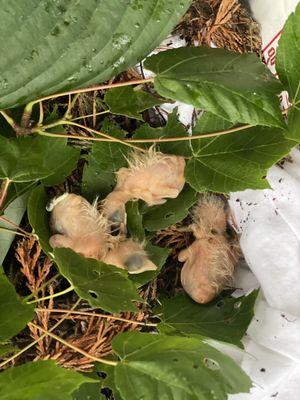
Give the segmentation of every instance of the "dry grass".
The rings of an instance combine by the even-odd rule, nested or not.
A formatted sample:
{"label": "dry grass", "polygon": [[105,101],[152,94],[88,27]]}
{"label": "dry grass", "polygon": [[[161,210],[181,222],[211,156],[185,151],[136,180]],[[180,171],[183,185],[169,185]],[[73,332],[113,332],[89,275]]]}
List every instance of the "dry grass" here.
{"label": "dry grass", "polygon": [[204,44],[210,46],[212,41],[218,47],[225,48],[239,53],[250,52],[255,52],[260,54],[261,48],[261,43],[260,30],[259,26],[246,9],[236,0],[195,0],[179,25],[175,28],[175,32],[185,38],[189,45],[194,45],[196,40],[200,46]]}

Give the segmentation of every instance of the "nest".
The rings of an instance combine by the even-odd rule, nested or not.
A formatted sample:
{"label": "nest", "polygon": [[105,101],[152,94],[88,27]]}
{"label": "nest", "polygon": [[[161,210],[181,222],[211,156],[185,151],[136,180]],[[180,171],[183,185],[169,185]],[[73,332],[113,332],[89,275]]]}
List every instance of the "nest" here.
{"label": "nest", "polygon": [[255,52],[260,55],[261,49],[260,25],[252,18],[250,10],[246,8],[236,0],[194,0],[191,6],[179,24],[175,29],[174,33],[178,34],[185,39],[188,45],[194,45],[196,41],[200,45],[206,45],[210,46],[212,42],[218,47],[241,53],[250,52]]}

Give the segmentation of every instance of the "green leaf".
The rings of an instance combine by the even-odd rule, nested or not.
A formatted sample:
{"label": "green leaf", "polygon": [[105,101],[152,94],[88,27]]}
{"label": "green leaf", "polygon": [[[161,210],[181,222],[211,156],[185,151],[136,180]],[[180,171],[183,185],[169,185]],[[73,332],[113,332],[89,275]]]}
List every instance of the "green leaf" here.
{"label": "green leaf", "polygon": [[120,395],[116,387],[114,377],[115,367],[110,365],[100,364],[101,363],[97,364],[96,365],[97,371],[106,374],[106,377],[103,379],[102,384],[102,388],[109,388],[113,393],[113,399],[116,400],[123,400]]}
{"label": "green leaf", "polygon": [[145,230],[146,229],[149,231],[156,231],[164,229],[183,220],[188,214],[191,207],[197,200],[197,194],[190,186],[186,185],[182,191],[176,199],[172,199],[168,200],[165,204],[148,208],[145,213],[143,218]]}
{"label": "green leaf", "polygon": [[170,253],[170,250],[166,248],[162,248],[151,244],[152,243],[147,243],[145,249],[149,258],[157,267],[157,271],[148,271],[138,274],[130,275],[131,280],[139,287],[144,285],[153,279],[159,274],[167,259]]}
{"label": "green leaf", "polygon": [[17,351],[17,348],[16,348],[9,344],[2,344],[1,342],[0,347],[0,358],[1,358],[6,355],[10,353],[13,353]]}
{"label": "green leaf", "polygon": [[108,90],[105,95],[104,100],[108,106],[111,113],[125,116],[139,120],[143,121],[142,115],[140,113],[145,110],[161,104],[164,102],[151,94],[145,91],[137,90],[131,86],[115,88]]}
{"label": "green leaf", "polygon": [[6,54],[0,60],[0,86],[1,92],[0,109],[4,109],[28,102],[41,96],[81,87],[86,87],[96,83],[103,82],[132,66],[142,59],[168,35],[184,13],[191,2],[190,0],[182,0],[178,6],[178,0],[149,0],[140,2],[135,0],[104,0],[100,1],[88,0],[81,2],[77,0],[62,0],[58,2],[35,0],[22,1],[13,0],[2,4],[0,9],[1,31],[0,54]]}
{"label": "green leaf", "polygon": [[[4,214],[2,216],[14,224],[19,225],[24,215],[26,208],[27,201],[29,193],[29,191],[24,193],[11,202],[5,210]],[[12,225],[0,219],[0,266],[2,264],[11,245],[15,237],[15,233],[2,230],[1,229],[2,228],[8,229],[13,231],[17,230]]]}
{"label": "green leaf", "polygon": [[[98,142],[93,144],[91,152],[87,158],[87,164],[84,169],[83,176],[83,182],[82,187],[84,195],[88,197],[92,201],[97,195],[102,199],[109,193],[112,191],[116,183],[115,172],[122,167],[127,165],[126,157],[130,149],[129,147],[117,142],[113,143],[107,142]],[[123,139],[126,133],[126,132],[122,130],[115,124],[107,119],[106,118],[100,130],[112,136]]]}
{"label": "green leaf", "polygon": [[115,380],[117,388],[124,400],[151,400],[155,399],[174,400],[226,400],[229,393],[249,392],[252,383],[249,378],[232,359],[216,350],[199,339],[150,334],[134,332],[130,332],[116,336],[113,341],[113,348],[122,360],[115,368]]}
{"label": "green leaf", "polygon": [[48,177],[47,185],[63,181],[76,164],[79,157],[79,151],[68,146],[65,138],[50,138],[35,136],[7,139],[0,135],[0,178],[8,178],[12,181],[17,182],[27,182]]}
{"label": "green leaf", "polygon": [[24,328],[29,321],[31,321],[34,315],[34,306],[23,303],[21,299],[18,296],[13,286],[6,277],[1,266],[0,271],[0,342],[4,342],[17,334]]}
{"label": "green leaf", "polygon": [[[248,189],[264,189],[269,187],[267,180],[265,178],[268,169],[274,164],[287,155],[295,143],[285,138],[282,130],[274,128],[256,127],[211,138],[205,138],[193,141],[193,157],[188,163],[185,172],[186,180],[196,191],[212,191],[220,193],[227,193],[231,191],[238,191]],[[209,113],[205,113],[198,121],[194,133],[200,134],[225,130],[231,127],[230,123]]]}
{"label": "green leaf", "polygon": [[19,366],[15,366],[8,369],[1,373],[0,378],[0,400],[72,400],[71,393],[75,390],[82,384],[86,382],[94,382],[92,380],[79,373],[56,366],[54,361],[39,361],[35,362],[30,362]]}
{"label": "green leaf", "polygon": [[184,293],[178,295],[172,298],[165,297],[160,299],[161,305],[155,308],[154,312],[158,315],[162,322],[159,326],[160,332],[164,333],[171,328],[174,330],[171,334],[182,334],[186,336],[195,336],[199,335],[234,344],[242,347],[241,341],[254,315],[254,305],[259,291],[255,290],[248,295],[237,298],[229,297],[220,297],[208,304],[203,305],[195,303],[189,296]]}
{"label": "green leaf", "polygon": [[286,134],[285,136],[289,139],[294,140],[298,142],[300,142],[300,109],[297,107],[293,107],[289,110],[288,115],[288,124]]}
{"label": "green leaf", "polygon": [[57,249],[54,249],[54,259],[57,264],[62,275],[65,276],[74,287],[77,294],[82,298],[88,301],[92,307],[101,308],[106,311],[114,313],[124,311],[136,311],[136,307],[132,303],[132,301],[143,301],[138,295],[135,287],[128,277],[127,273],[121,269],[94,259],[87,259],[69,249]]}
{"label": "green leaf", "polygon": [[[134,137],[136,139],[149,139],[156,138],[154,139],[173,137],[181,137],[188,136],[186,129],[183,124],[178,121],[177,108],[175,108],[171,114],[169,114],[167,122],[165,126],[158,128],[153,128],[148,124],[144,124],[139,127],[136,131]],[[176,141],[172,142],[159,143],[157,147],[160,151],[166,154],[180,155],[182,156],[189,157],[191,153],[190,141]],[[143,147],[149,147],[149,144],[148,144]]]}
{"label": "green leaf", "polygon": [[244,123],[254,125],[272,126],[281,128],[285,126],[279,106],[279,102],[276,96],[282,89],[280,82],[274,78],[269,70],[262,64],[257,56],[253,54],[242,54],[234,53],[224,49],[214,49],[202,46],[200,47],[186,47],[166,51],[150,57],[145,63],[145,67],[156,73],[155,87],[159,94],[167,98],[184,102],[206,111],[208,111],[233,123]]}
{"label": "green leaf", "polygon": [[139,207],[139,203],[140,202],[137,201],[133,202],[129,202],[126,204],[127,224],[127,229],[131,237],[136,240],[142,243],[145,239],[145,233],[143,225],[143,219],[141,213],[140,215]]}
{"label": "green leaf", "polygon": [[299,66],[300,54],[300,4],[298,4],[294,13],[291,13],[284,26],[280,39],[276,54],[276,69],[282,83],[286,86],[290,96],[291,102],[294,103],[300,99],[300,70]]}
{"label": "green leaf", "polygon": [[101,387],[100,386],[100,382],[95,381],[97,382],[91,383],[83,383],[74,393],[73,391],[72,398],[74,400],[98,400],[102,399],[100,391]]}
{"label": "green leaf", "polygon": [[44,252],[49,255],[49,253],[53,251],[49,243],[50,234],[49,225],[49,214],[46,210],[48,199],[44,189],[43,184],[32,190],[28,200],[27,211],[29,222],[33,229],[35,234],[38,236],[39,242]]}

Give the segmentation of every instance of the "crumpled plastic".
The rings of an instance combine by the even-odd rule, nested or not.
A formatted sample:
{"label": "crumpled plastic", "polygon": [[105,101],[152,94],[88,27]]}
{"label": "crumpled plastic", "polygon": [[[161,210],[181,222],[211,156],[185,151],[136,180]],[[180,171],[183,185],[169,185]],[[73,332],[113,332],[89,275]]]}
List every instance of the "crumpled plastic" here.
{"label": "crumpled plastic", "polygon": [[[236,224],[241,235],[241,247],[251,272],[244,267],[237,272],[235,283],[241,294],[260,285],[262,292],[256,304],[255,315],[249,327],[244,341],[245,351],[237,361],[249,375],[254,385],[250,394],[240,394],[228,396],[230,400],[299,400],[300,392],[300,152],[296,147],[282,165],[273,166],[266,176],[272,189],[264,190],[249,190],[231,194],[229,203]],[[274,0],[249,0],[255,18],[262,25],[263,54],[267,64],[273,72],[275,67],[273,58],[284,22],[297,5],[299,0],[272,1]],[[227,354],[237,359],[228,345],[226,349]],[[282,107],[287,108],[287,97],[283,96]]]}

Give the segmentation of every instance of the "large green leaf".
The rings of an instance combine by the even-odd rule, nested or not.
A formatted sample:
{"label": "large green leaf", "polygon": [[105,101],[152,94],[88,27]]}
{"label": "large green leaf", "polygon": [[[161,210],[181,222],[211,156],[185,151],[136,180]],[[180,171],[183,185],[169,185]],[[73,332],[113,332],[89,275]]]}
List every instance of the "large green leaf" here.
{"label": "large green leaf", "polygon": [[[50,184],[61,182],[72,170],[75,167],[80,154],[79,150],[68,146],[65,138],[28,137],[15,138],[7,139],[0,135],[0,178],[8,178],[12,181],[17,182],[27,182],[48,177]],[[52,176],[56,179],[49,180]]]}
{"label": "large green leaf", "polygon": [[50,233],[49,226],[49,216],[46,210],[48,199],[43,186],[40,185],[32,191],[29,197],[27,207],[27,211],[29,222],[33,229],[34,233],[38,236],[39,242],[41,246],[45,253],[49,254],[53,250],[49,244]]}
{"label": "large green leaf", "polygon": [[300,142],[300,110],[299,106],[295,106],[290,109],[288,113],[288,124],[286,133],[286,137],[290,139],[295,141]]}
{"label": "large green leaf", "polygon": [[82,298],[88,301],[92,307],[102,308],[104,310],[110,312],[135,311],[136,307],[132,303],[132,301],[143,301],[138,295],[135,286],[128,277],[125,271],[112,265],[108,265],[100,261],[93,259],[87,259],[69,249],[60,249],[58,248],[54,250],[54,259],[57,264],[62,275],[66,277],[74,287],[77,294]]}
{"label": "large green leaf", "polygon": [[175,100],[179,100],[224,118],[233,123],[247,123],[253,125],[263,125],[284,128],[284,123],[279,106],[279,102],[276,96],[282,89],[280,82],[274,78],[268,69],[262,64],[257,56],[253,54],[241,54],[230,52],[224,49],[214,49],[201,46],[193,48],[179,48],[159,53],[146,60],[145,67],[157,73],[155,80],[155,89],[163,96]]}
{"label": "large green leaf", "polygon": [[131,201],[126,204],[126,211],[127,219],[126,223],[128,232],[132,238],[142,243],[145,239],[145,233],[143,225],[143,218],[139,210],[139,202],[137,201]]}
{"label": "large green leaf", "polygon": [[1,266],[0,271],[0,343],[9,339],[13,336],[17,334],[25,327],[28,322],[32,320],[34,313],[34,306],[23,303],[16,293],[14,288],[5,276]]}
{"label": "large green leaf", "polygon": [[[130,149],[129,147],[117,142],[113,143],[109,142],[99,142],[93,144],[91,152],[87,158],[87,163],[85,166],[83,174],[83,180],[82,187],[84,195],[88,197],[92,201],[97,195],[102,199],[113,190],[116,182],[115,173],[118,169],[127,165],[126,157]],[[126,132],[122,130],[114,123],[106,119],[102,125],[101,130],[111,136],[116,137],[121,139],[125,137]]]}
{"label": "large green leaf", "polygon": [[[248,189],[264,189],[269,187],[268,183],[265,177],[268,169],[287,154],[295,143],[285,138],[281,129],[261,127],[253,127],[253,128],[211,138],[205,138],[192,141],[193,151],[193,158],[188,162],[185,173],[187,182],[197,191],[203,191],[207,190],[222,193],[227,193],[231,191],[236,191]],[[199,119],[194,131],[199,134],[225,130],[231,127],[230,123],[209,113],[205,113],[204,116]]]}
{"label": "large green leaf", "polygon": [[[27,201],[29,192],[25,192],[10,203],[2,216],[8,220],[15,225],[19,225],[24,215],[26,208]],[[8,223],[0,219],[0,265],[2,264],[11,245],[15,237],[15,232],[16,228],[9,223]],[[1,228],[12,230],[12,233],[5,230],[1,230]]]}
{"label": "large green leaf", "polygon": [[291,102],[294,103],[300,99],[300,70],[299,66],[300,54],[300,4],[298,4],[294,13],[291,14],[285,24],[280,40],[276,55],[276,69],[281,81],[286,87],[289,92]]}
{"label": "large green leaf", "polygon": [[164,229],[183,220],[188,214],[191,207],[197,200],[197,194],[188,184],[185,187],[176,199],[172,199],[168,200],[165,204],[152,207],[146,210],[143,219],[145,228],[150,231],[155,231]]}
{"label": "large green leaf", "polygon": [[245,334],[254,314],[254,305],[257,297],[258,291],[254,291],[250,294],[239,298],[227,297],[220,297],[208,304],[204,305],[197,304],[188,296],[184,293],[172,298],[164,298],[160,299],[161,305],[155,308],[155,312],[163,322],[159,325],[159,329],[162,333],[174,330],[173,334],[181,333],[188,336],[199,335],[241,346],[241,339]]}
{"label": "large green leaf", "polygon": [[165,38],[184,13],[191,1],[183,0],[178,4],[178,0],[104,0],[100,1],[90,0],[81,1],[75,0],[59,0],[55,1],[43,0],[14,0],[10,1],[0,0],[0,18],[1,22],[0,33],[0,54],[5,55],[0,58],[0,87],[1,91],[0,108],[7,108],[27,102],[38,97],[68,89],[81,87],[104,81],[135,64],[144,57]]}
{"label": "large green leaf", "polygon": [[145,110],[161,104],[164,102],[146,91],[143,91],[135,89],[131,86],[124,87],[114,88],[106,92],[104,99],[109,108],[110,112],[114,114],[128,116],[128,117],[143,121],[142,115],[140,113]]}
{"label": "large green leaf", "polygon": [[87,377],[74,371],[69,370],[56,366],[54,361],[40,361],[36,362],[31,362],[18,366],[9,368],[0,374],[0,400],[72,400],[71,393],[75,390],[82,384],[86,382],[95,382]]}
{"label": "large green leaf", "polygon": [[[151,127],[149,124],[143,124],[137,129],[135,133],[134,138],[139,139],[156,139],[172,137],[181,137],[188,136],[186,129],[178,120],[177,112],[177,108],[175,108],[172,113],[168,115],[168,117],[166,125],[162,127],[156,128]],[[157,147],[160,151],[166,154],[180,155],[187,157],[191,155],[191,149],[189,141],[175,141],[173,142],[163,142],[158,144]],[[152,143],[148,143],[145,147],[149,147]]]}
{"label": "large green leaf", "polygon": [[187,338],[131,332],[119,335],[113,340],[113,348],[122,360],[115,368],[115,380],[117,388],[124,400],[151,400],[155,399],[174,400],[226,400],[229,393],[249,392],[251,386],[251,382],[247,375],[231,359],[200,340],[192,338]]}

